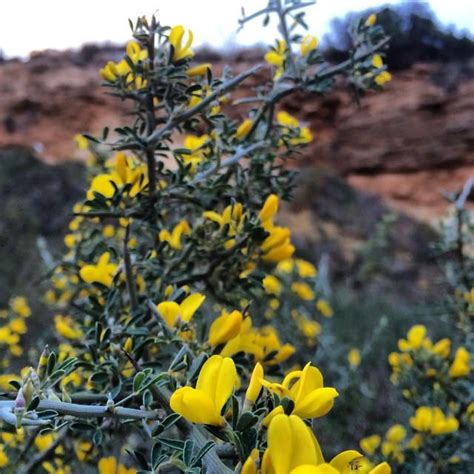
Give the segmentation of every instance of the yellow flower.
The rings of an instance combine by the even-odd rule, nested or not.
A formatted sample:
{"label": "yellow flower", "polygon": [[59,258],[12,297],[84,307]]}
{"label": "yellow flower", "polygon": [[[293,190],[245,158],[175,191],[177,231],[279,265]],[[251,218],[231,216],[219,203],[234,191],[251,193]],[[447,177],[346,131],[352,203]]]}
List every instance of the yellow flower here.
{"label": "yellow flower", "polygon": [[205,296],[199,293],[193,293],[184,299],[181,304],[179,304],[173,301],[169,301],[163,302],[157,305],[157,309],[162,318],[163,318],[169,327],[175,326],[178,322],[178,321],[189,322],[195,313],[205,300]]}
{"label": "yellow flower", "polygon": [[64,337],[68,339],[75,340],[80,338],[84,335],[81,330],[77,324],[73,320],[70,316],[55,315],[55,328],[57,333]]}
{"label": "yellow flower", "polygon": [[191,229],[187,221],[183,219],[174,227],[171,233],[165,229],[160,231],[159,236],[160,241],[168,243],[171,248],[175,250],[179,250],[182,248],[182,244],[181,239],[182,235],[188,235],[191,233]]}
{"label": "yellow flower", "polygon": [[117,152],[107,163],[110,169],[110,173],[105,173],[95,176],[91,182],[87,195],[88,200],[94,199],[94,193],[98,193],[108,199],[112,198],[116,192],[116,188],[120,188],[129,185],[128,194],[131,197],[135,197],[148,183],[146,168],[145,164],[135,164],[131,157],[127,157],[123,152]]}
{"label": "yellow flower", "polygon": [[264,377],[264,370],[261,364],[257,363],[252,373],[249,385],[246,392],[245,397],[246,402],[253,405],[256,401],[262,389],[262,380]]}
{"label": "yellow flower", "polygon": [[318,322],[314,321],[302,317],[298,319],[298,326],[303,335],[308,338],[310,342],[315,341],[316,337],[321,333],[321,326]]}
{"label": "yellow flower", "polygon": [[17,314],[22,317],[29,317],[31,314],[31,310],[25,297],[21,296],[17,296],[17,297],[12,298],[9,303],[11,309]]}
{"label": "yellow flower", "polygon": [[426,337],[426,327],[423,325],[415,325],[408,331],[407,335],[407,339],[399,339],[398,344],[399,349],[403,352],[407,352],[411,350],[416,350],[426,345],[427,338]]}
{"label": "yellow flower", "polygon": [[87,139],[81,134],[76,134],[74,137],[74,141],[76,145],[76,147],[80,150],[84,150],[88,149],[89,145],[89,143]]}
{"label": "yellow flower", "polygon": [[179,25],[172,28],[169,35],[169,42],[173,47],[173,61],[177,62],[183,59],[192,57],[194,53],[191,49],[191,47],[193,40],[193,34],[191,30],[187,30],[187,40],[183,45],[183,38],[186,32],[183,26]]}
{"label": "yellow flower", "polygon": [[126,53],[130,60],[135,64],[140,61],[144,61],[148,56],[148,53],[146,49],[142,49],[140,45],[135,41],[132,40],[127,43],[126,49]]}
{"label": "yellow flower", "polygon": [[403,426],[399,424],[395,424],[387,431],[386,435],[386,439],[391,442],[393,443],[397,443],[397,444],[404,440],[406,436],[406,430]]}
{"label": "yellow flower", "polygon": [[298,273],[300,277],[305,278],[312,278],[316,276],[317,274],[317,270],[313,264],[305,260],[301,259],[296,259],[295,263],[296,263]]}
{"label": "yellow flower", "polygon": [[457,419],[451,416],[446,417],[439,407],[418,407],[415,413],[415,416],[410,418],[410,424],[413,429],[422,432],[427,432],[433,435],[439,435],[457,431],[459,426],[459,423]]}
{"label": "yellow flower", "polygon": [[224,425],[224,419],[221,413],[224,406],[230,397],[237,381],[237,374],[235,365],[232,359],[214,355],[207,360],[201,369],[195,389],[188,386],[177,389],[172,395],[170,401],[170,405],[173,411],[179,414],[192,423],[205,424],[220,426]]}
{"label": "yellow flower", "polygon": [[372,435],[361,439],[360,444],[361,449],[369,455],[372,456],[380,445],[381,443],[381,439],[379,435]]}
{"label": "yellow flower", "polygon": [[99,74],[100,72],[100,77],[104,80],[108,82],[114,82],[117,78],[117,70],[115,65],[112,61],[108,61],[104,67],[100,69]]}
{"label": "yellow flower", "polygon": [[212,69],[212,65],[209,63],[202,63],[204,64],[200,64],[188,69],[185,73],[190,77],[200,76],[206,74],[208,69]]}
{"label": "yellow flower", "polygon": [[307,55],[313,50],[317,48],[318,43],[318,39],[314,36],[308,34],[304,36],[300,45],[300,50],[301,54],[303,57]]}
{"label": "yellow flower", "polygon": [[109,263],[110,257],[110,252],[104,252],[99,258],[97,264],[93,265],[86,265],[81,268],[79,273],[81,277],[85,282],[90,283],[97,282],[95,283],[100,283],[107,287],[110,287],[117,269],[117,264]]}
{"label": "yellow flower", "polygon": [[291,233],[288,228],[273,226],[273,224],[265,229],[270,234],[263,242],[260,247],[263,252],[262,260],[266,262],[277,262],[281,260],[286,259],[292,256],[296,248],[291,243],[290,236],[291,238]]}
{"label": "yellow flower", "polygon": [[98,463],[98,468],[99,474],[136,474],[136,468],[127,468],[123,465],[117,463],[116,457],[108,457],[106,458],[101,458]]}
{"label": "yellow flower", "polygon": [[225,311],[213,321],[210,328],[208,341],[211,346],[216,346],[227,342],[235,337],[239,334],[243,319],[242,312],[234,310],[230,314]]}
{"label": "yellow flower", "polygon": [[289,114],[285,111],[281,111],[277,113],[277,122],[282,126],[284,131],[286,134],[290,133],[291,129],[295,129],[299,130],[299,135],[288,140],[291,144],[296,145],[309,143],[314,139],[308,127],[302,127],[298,120],[294,117]]}
{"label": "yellow flower", "polygon": [[277,47],[271,50],[265,54],[264,58],[266,62],[275,67],[275,71],[274,80],[278,79],[284,71],[284,66],[287,46],[285,40],[278,40]]}
{"label": "yellow flower", "polygon": [[[357,451],[353,450],[348,450],[342,452],[334,457],[330,462],[330,466],[336,470],[333,472],[343,474],[357,472],[361,474],[391,474],[391,467],[385,462],[379,464],[372,468],[371,465],[363,455]],[[326,472],[332,472],[331,470]]]}
{"label": "yellow flower", "polygon": [[254,448],[243,465],[242,467],[241,474],[256,474],[258,473],[257,468],[257,464],[259,460],[259,454],[258,450]]}
{"label": "yellow flower", "polygon": [[347,357],[350,365],[353,369],[359,366],[361,361],[361,357],[360,352],[358,349],[354,348],[349,351],[349,352]]}
{"label": "yellow flower", "polygon": [[376,54],[372,57],[372,65],[376,68],[378,69],[383,67],[383,60],[381,56],[382,55]]}
{"label": "yellow flower", "polygon": [[92,453],[93,449],[93,445],[91,442],[87,441],[79,441],[75,443],[74,444],[74,450],[79,461],[83,462],[87,460],[88,460],[90,454]]}
{"label": "yellow flower", "polygon": [[324,462],[319,444],[309,427],[298,416],[292,415],[278,414],[271,420],[268,430],[268,447],[263,457],[262,464],[262,474],[287,474],[292,472],[297,467],[304,465],[316,466]]}
{"label": "yellow flower", "polygon": [[451,350],[451,341],[447,338],[445,338],[440,340],[435,344],[434,345],[432,351],[436,354],[443,358],[448,358]]}
{"label": "yellow flower", "polygon": [[54,441],[56,437],[56,433],[51,432],[43,435],[37,435],[34,440],[34,443],[36,447],[39,451],[43,451],[47,449]]}
{"label": "yellow flower", "polygon": [[390,73],[387,71],[383,71],[375,77],[375,82],[380,86],[381,86],[387,82],[391,81],[392,77]]}
{"label": "yellow flower", "polygon": [[289,397],[294,403],[292,414],[304,418],[317,418],[326,415],[331,409],[334,403],[334,399],[338,396],[338,392],[332,387],[324,387],[323,377],[320,371],[309,363],[301,370],[292,371],[286,376],[281,384],[268,382],[263,379],[262,384],[270,391],[276,393],[281,397]]}
{"label": "yellow flower", "polygon": [[459,347],[456,352],[454,360],[451,365],[449,369],[449,374],[452,378],[456,378],[465,376],[470,373],[470,355],[468,351],[463,347]]}
{"label": "yellow flower", "polygon": [[422,446],[423,442],[423,437],[420,433],[416,433],[410,440],[407,445],[407,448],[413,450],[417,450]]}
{"label": "yellow flower", "polygon": [[240,124],[236,131],[235,136],[236,138],[240,140],[246,137],[250,131],[253,125],[253,121],[251,119],[247,118]]}
{"label": "yellow flower", "polygon": [[333,311],[328,301],[324,299],[319,299],[316,304],[316,308],[323,316],[328,318],[333,316]]}
{"label": "yellow flower", "polygon": [[183,144],[184,148],[191,150],[191,154],[185,154],[182,156],[183,160],[186,165],[190,165],[190,172],[193,173],[195,172],[196,168],[202,161],[205,157],[205,151],[209,148],[205,146],[210,139],[209,135],[205,134],[200,136],[189,135],[185,136]]}
{"label": "yellow flower", "polygon": [[308,284],[309,283],[303,282],[293,282],[291,285],[291,290],[303,300],[306,301],[310,301],[314,300],[315,296],[314,292]]}
{"label": "yellow flower", "polygon": [[269,294],[279,295],[281,292],[281,282],[275,276],[271,275],[267,275],[262,281],[262,283],[266,293]]}
{"label": "yellow flower", "polygon": [[20,318],[14,318],[10,321],[9,326],[10,330],[14,333],[19,334],[25,334],[27,331],[26,323],[25,323],[24,319]]}
{"label": "yellow flower", "polygon": [[259,218],[264,225],[269,221],[274,218],[278,211],[279,205],[279,199],[277,195],[271,193],[266,199],[262,208],[259,213]]}
{"label": "yellow flower", "polygon": [[370,27],[375,25],[377,19],[376,14],[370,14],[365,23],[365,25]]}
{"label": "yellow flower", "polygon": [[9,459],[4,449],[3,445],[0,445],[0,467],[4,467],[8,465],[9,463]]}

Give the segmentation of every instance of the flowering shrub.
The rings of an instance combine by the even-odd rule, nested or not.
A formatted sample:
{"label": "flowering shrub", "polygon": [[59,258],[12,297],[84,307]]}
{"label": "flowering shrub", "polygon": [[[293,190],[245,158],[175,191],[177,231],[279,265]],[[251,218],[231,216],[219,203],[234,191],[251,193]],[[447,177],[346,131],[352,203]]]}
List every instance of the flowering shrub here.
{"label": "flowering shrub", "polygon": [[421,472],[430,473],[473,472],[474,455],[472,441],[474,434],[474,374],[471,369],[473,348],[474,289],[472,285],[474,265],[472,249],[472,216],[463,206],[473,183],[468,182],[463,192],[454,203],[454,215],[444,225],[444,236],[438,248],[448,257],[446,261],[446,273],[454,294],[449,298],[444,330],[449,337],[443,337],[435,342],[430,339],[427,328],[419,323],[409,330],[406,337],[398,340],[398,351],[389,354],[388,361],[392,370],[391,381],[400,389],[405,400],[410,407],[410,415],[404,424],[393,425],[382,438],[378,435],[372,435],[361,440],[361,449],[373,460],[388,460],[401,473]]}
{"label": "flowering shrub", "polygon": [[[35,367],[26,367],[0,402],[0,418],[5,422],[0,453],[2,472],[72,473],[89,471],[104,474],[145,472],[272,473],[281,474],[361,472],[379,474],[391,472],[387,462],[371,463],[359,451],[348,450],[326,460],[311,427],[314,420],[329,413],[339,395],[335,387],[327,386],[319,369],[307,360],[305,348],[315,346],[324,319],[333,313],[317,281],[317,269],[310,263],[295,257],[290,231],[276,222],[280,200],[290,196],[293,174],[283,165],[313,139],[311,131],[278,105],[282,98],[294,93],[325,94],[340,74],[357,90],[377,89],[390,78],[380,55],[388,40],[373,16],[353,28],[354,46],[350,59],[334,67],[324,62],[315,37],[300,34],[305,3],[272,1],[267,8],[240,20],[242,25],[255,16],[277,16],[282,36],[265,56],[265,62],[233,77],[226,67],[218,76],[211,64],[193,64],[193,33],[182,26],[169,27],[160,24],[155,17],[131,23],[133,35],[120,62],[110,61],[99,71],[107,92],[131,104],[133,111],[131,122],[116,129],[112,139],[106,127],[101,137],[77,136],[77,145],[88,154],[90,178],[85,200],[75,206],[65,241],[67,252],[51,273],[51,284],[45,298],[55,309],[55,349],[44,348],[36,357]],[[249,77],[266,68],[269,77],[255,89],[255,95],[238,100],[250,106],[239,122],[228,116],[234,90]],[[13,315],[4,329],[9,353],[18,355],[27,303],[15,300],[10,307]]]}

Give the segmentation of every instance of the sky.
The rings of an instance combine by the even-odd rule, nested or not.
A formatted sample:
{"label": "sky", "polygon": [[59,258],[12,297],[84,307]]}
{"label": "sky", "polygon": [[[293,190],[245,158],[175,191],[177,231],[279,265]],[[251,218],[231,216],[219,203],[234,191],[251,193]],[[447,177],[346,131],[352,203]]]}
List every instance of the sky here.
{"label": "sky", "polygon": [[[131,37],[127,19],[156,13],[162,23],[172,25],[180,24],[193,30],[196,46],[207,44],[216,48],[227,48],[237,45],[248,45],[271,42],[275,36],[275,28],[261,29],[261,19],[250,23],[237,34],[237,20],[241,15],[241,6],[248,14],[267,5],[267,0],[90,0],[2,0],[0,4],[0,49],[6,57],[26,57],[34,50],[76,48],[86,43],[111,41],[117,43],[123,43]],[[401,2],[388,0],[319,0],[316,5],[307,9],[307,20],[312,34],[321,37],[329,30],[331,18],[344,16],[347,12]],[[454,24],[459,29],[474,31],[474,0],[429,0],[429,4],[443,24]]]}

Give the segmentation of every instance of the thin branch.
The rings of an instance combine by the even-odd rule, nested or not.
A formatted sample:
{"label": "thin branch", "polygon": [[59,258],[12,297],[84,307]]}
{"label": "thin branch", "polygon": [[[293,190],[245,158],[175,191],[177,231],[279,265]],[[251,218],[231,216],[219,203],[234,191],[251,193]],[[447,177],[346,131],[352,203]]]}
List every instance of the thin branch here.
{"label": "thin branch", "polygon": [[235,154],[219,163],[215,166],[196,175],[194,179],[189,183],[192,185],[197,183],[205,179],[211,175],[217,173],[220,169],[228,167],[233,165],[237,163],[244,157],[250,153],[264,147],[267,143],[263,141],[259,141],[245,148],[239,147]]}
{"label": "thin branch", "polygon": [[132,314],[136,315],[138,308],[138,301],[135,282],[133,276],[132,266],[131,262],[130,253],[128,247],[129,238],[130,234],[130,224],[126,228],[123,244],[124,264],[125,270],[126,284],[130,299]]}
{"label": "thin branch", "polygon": [[[88,418],[86,417],[97,418],[105,417],[114,418],[147,419],[159,419],[159,413],[155,411],[118,407],[111,409],[105,406],[95,405],[87,405],[49,400],[41,400],[36,410],[52,410],[56,411],[61,415],[68,415],[80,418]],[[15,402],[13,399],[12,401],[0,401],[0,411],[9,411],[13,414],[13,410]],[[31,421],[41,421],[39,420],[28,420]],[[22,421],[28,421],[26,418]]]}
{"label": "thin branch", "polygon": [[55,440],[45,449],[39,453],[35,456],[33,458],[23,469],[19,471],[22,474],[28,474],[34,472],[35,468],[45,460],[49,458],[53,454],[55,450],[61,443],[65,438],[67,434],[67,429],[65,429],[60,432]]}
{"label": "thin branch", "polygon": [[252,75],[259,71],[262,67],[262,65],[256,65],[248,70],[221,84],[215,91],[205,98],[198,104],[191,108],[184,111],[169,119],[169,121],[162,127],[146,138],[147,145],[152,145],[157,142],[178,125],[183,122],[189,119],[201,111],[217,98],[221,96],[234,87],[239,84]]}

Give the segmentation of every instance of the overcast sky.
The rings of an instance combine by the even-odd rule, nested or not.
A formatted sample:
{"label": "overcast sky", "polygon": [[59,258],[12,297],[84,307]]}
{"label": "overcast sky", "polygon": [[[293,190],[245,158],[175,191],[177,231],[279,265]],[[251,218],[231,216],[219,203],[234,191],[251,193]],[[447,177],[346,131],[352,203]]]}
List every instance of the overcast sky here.
{"label": "overcast sky", "polygon": [[[228,47],[237,44],[249,45],[259,42],[270,42],[275,36],[275,31],[272,27],[266,31],[261,29],[261,20],[251,23],[237,34],[237,22],[242,5],[248,14],[266,5],[266,0],[77,0],[3,0],[1,4],[0,25],[0,48],[7,57],[20,56],[25,57],[32,51],[50,48],[61,49],[80,46],[85,43],[111,41],[119,43],[124,42],[131,36],[127,20],[145,14],[157,13],[162,23],[172,25],[181,24],[193,30],[196,45],[207,44],[217,48]],[[390,3],[400,3],[400,1],[358,0],[319,0],[317,5],[308,9],[307,18],[312,33],[320,37],[328,31],[330,20],[335,17],[342,16],[349,11],[355,11]],[[474,30],[474,0],[430,0],[429,3],[443,24],[454,24],[460,29]]]}

